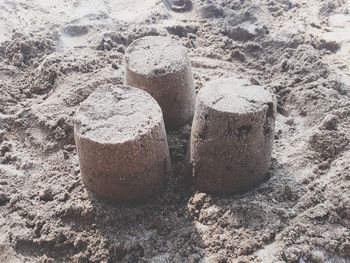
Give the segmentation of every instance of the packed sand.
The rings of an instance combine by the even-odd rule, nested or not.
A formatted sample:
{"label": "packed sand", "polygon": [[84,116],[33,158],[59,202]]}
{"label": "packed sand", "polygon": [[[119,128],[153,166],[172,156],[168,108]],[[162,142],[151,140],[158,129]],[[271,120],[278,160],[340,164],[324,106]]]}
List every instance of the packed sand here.
{"label": "packed sand", "polygon": [[[190,12],[176,13],[166,8],[161,0],[61,0],[0,0],[0,262],[299,262],[350,262],[350,21],[350,2],[346,0],[195,0]],[[192,189],[186,162],[190,125],[167,134],[173,166],[164,191],[153,202],[133,207],[115,205],[97,199],[82,183],[74,140],[72,119],[77,107],[96,89],[104,84],[121,84],[124,78],[124,52],[132,41],[146,35],[171,36],[187,47],[192,64],[197,91],[211,79],[234,76],[247,79],[254,85],[263,85],[274,93],[278,100],[274,152],[268,180],[254,191],[230,197],[216,197],[197,192]]]}
{"label": "packed sand", "polygon": [[190,143],[190,161],[192,169],[192,178],[197,190],[218,195],[245,193],[255,188],[266,180],[270,166],[273,145],[276,114],[276,103],[272,94],[261,86],[255,86],[236,78],[224,78],[207,82],[198,93],[195,112],[192,124]]}

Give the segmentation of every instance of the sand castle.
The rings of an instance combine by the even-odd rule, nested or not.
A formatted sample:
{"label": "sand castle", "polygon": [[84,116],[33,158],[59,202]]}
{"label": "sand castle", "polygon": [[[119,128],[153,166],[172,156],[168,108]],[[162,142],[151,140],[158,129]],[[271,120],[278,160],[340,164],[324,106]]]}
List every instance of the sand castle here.
{"label": "sand castle", "polygon": [[191,148],[190,152],[193,171],[194,183],[200,191],[218,194],[225,194],[245,192],[256,186],[264,180],[270,164],[274,134],[274,126],[276,110],[276,105],[271,94],[260,86],[252,86],[246,81],[234,78],[220,79],[208,82],[205,87],[200,90],[197,99],[195,116],[193,121],[191,137]]}
{"label": "sand castle", "polygon": [[170,38],[157,36],[141,38],[132,43],[126,52],[125,61],[126,72],[125,84],[131,86],[108,86],[97,89],[80,107],[75,117],[75,136],[83,180],[87,187],[100,196],[122,202],[140,201],[159,192],[170,168],[169,152],[164,124],[169,128],[174,129],[191,122],[194,114],[190,146],[190,156],[195,188],[201,191],[217,194],[230,194],[243,192],[252,189],[264,180],[270,164],[274,133],[276,106],[272,95],[262,87],[250,85],[247,81],[234,78],[224,79],[209,82],[199,93],[196,101],[191,65],[185,48]]}
{"label": "sand castle", "polygon": [[74,118],[75,130],[75,138],[80,161],[81,172],[85,185],[92,191],[102,197],[122,202],[141,201],[159,191],[165,181],[166,175],[170,168],[169,152],[166,137],[162,113],[157,103],[148,93],[136,88],[121,85],[114,87],[108,85],[98,89],[86,100],[82,103]]}
{"label": "sand castle", "polygon": [[141,38],[133,42],[126,51],[125,60],[126,73],[125,74],[125,84],[140,88],[151,94],[161,106],[163,112],[165,123],[168,128],[178,128],[191,121],[194,113],[195,99],[194,79],[190,62],[188,57],[186,48],[175,41],[167,37],[157,36],[150,36]]}

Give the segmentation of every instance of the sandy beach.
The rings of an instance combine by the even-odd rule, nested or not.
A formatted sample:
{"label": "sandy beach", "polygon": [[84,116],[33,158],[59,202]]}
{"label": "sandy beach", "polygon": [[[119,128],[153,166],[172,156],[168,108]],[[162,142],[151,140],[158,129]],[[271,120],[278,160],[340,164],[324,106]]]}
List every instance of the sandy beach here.
{"label": "sandy beach", "polygon": [[[0,262],[201,262],[205,263],[238,262],[346,263],[350,261],[350,0],[193,0],[191,10],[176,13],[160,0],[31,0],[0,0]],[[73,116],[79,106],[91,93],[104,84],[122,84],[124,80],[124,55],[127,48],[133,41],[144,36],[170,36],[187,48],[194,74],[196,91],[200,90],[209,80],[233,76],[246,79],[255,85],[262,85],[277,97],[277,116],[272,161],[267,180],[254,190],[238,195],[220,197],[198,192],[193,187],[186,163],[191,124],[167,133],[172,167],[163,191],[153,200],[144,204],[131,206],[119,205],[103,201],[87,190],[81,179],[78,158],[74,141]]]}

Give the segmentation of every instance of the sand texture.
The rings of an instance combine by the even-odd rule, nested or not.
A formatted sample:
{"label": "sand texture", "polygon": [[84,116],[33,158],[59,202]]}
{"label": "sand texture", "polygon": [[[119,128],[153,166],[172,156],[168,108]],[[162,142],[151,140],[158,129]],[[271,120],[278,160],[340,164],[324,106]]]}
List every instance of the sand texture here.
{"label": "sand texture", "polygon": [[265,180],[270,164],[274,137],[276,108],[276,104],[271,93],[260,86],[254,86],[235,78],[227,78],[208,82],[198,93],[195,112],[192,127],[190,152],[194,183],[198,190],[207,193],[212,193],[219,195],[241,193],[252,189]]}
{"label": "sand texture", "polygon": [[195,104],[195,89],[193,73],[190,60],[187,54],[187,49],[176,41],[168,37],[156,36],[146,36],[135,41],[130,45],[126,51],[125,58],[125,83],[129,85],[143,89],[153,96],[161,106],[166,127],[172,129],[176,129],[192,121]]}
{"label": "sand texture", "polygon": [[88,188],[101,197],[121,203],[132,202],[145,202],[148,197],[156,195],[161,190],[170,167],[170,161],[165,129],[162,113],[158,103],[147,93],[139,89],[127,86],[109,84],[101,87],[96,90],[81,104],[74,117],[74,123],[75,141],[80,164],[80,169],[83,181]]}
{"label": "sand texture", "polygon": [[[313,263],[317,262],[350,263],[350,14],[350,3],[346,0],[192,0],[191,11],[179,13],[168,9],[161,0],[109,0],[103,1],[81,0],[0,0],[0,262],[266,262]],[[115,205],[102,201],[89,191],[83,183],[74,138],[74,116],[78,108],[94,91],[103,86],[123,84],[125,75],[125,51],[132,42],[144,36],[168,36],[186,47],[192,67],[196,92],[213,79],[235,77],[248,80],[249,85],[260,85],[273,93],[277,100],[276,124],[271,164],[266,181],[250,192],[229,197],[219,197],[194,190],[188,163],[188,152],[191,123],[168,133],[167,137],[172,165],[163,190],[148,203],[136,206]]]}

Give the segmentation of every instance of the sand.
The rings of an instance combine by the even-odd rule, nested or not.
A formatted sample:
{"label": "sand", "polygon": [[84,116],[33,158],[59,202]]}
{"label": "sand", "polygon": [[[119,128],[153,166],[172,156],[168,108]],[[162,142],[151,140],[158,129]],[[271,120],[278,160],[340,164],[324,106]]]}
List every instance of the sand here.
{"label": "sand", "polygon": [[153,96],[161,107],[165,124],[168,129],[176,129],[185,125],[191,122],[193,118],[196,97],[193,72],[187,53],[187,49],[179,43],[168,37],[156,36],[147,36],[134,41],[127,49],[125,55],[125,83],[144,90]]}
{"label": "sand", "polygon": [[276,104],[272,94],[261,86],[251,85],[242,79],[232,78],[223,78],[210,81],[197,93],[196,110],[193,120],[190,143],[190,153],[193,181],[197,189],[206,193],[212,193],[218,195],[243,193],[255,188],[265,180],[270,166],[274,137],[276,109]]}
{"label": "sand", "polygon": [[74,116],[74,134],[77,152],[79,157],[80,171],[84,185],[100,197],[112,200],[116,203],[139,202],[145,202],[149,197],[157,194],[162,188],[170,167],[170,161],[164,122],[161,108],[151,95],[140,89],[128,86],[110,84],[101,87],[96,90],[82,103]]}
{"label": "sand", "polygon": [[[349,262],[350,252],[350,177],[349,120],[350,62],[349,2],[344,0],[282,0],[240,1],[236,0],[194,1],[191,12],[176,13],[167,9],[161,1],[90,1],[0,0],[0,262],[323,262]],[[74,143],[73,116],[78,106],[97,88],[104,84],[122,84],[124,77],[124,54],[127,47],[133,40],[148,35],[170,36],[187,47],[194,72],[196,90],[200,90],[207,81],[215,78],[236,76],[247,79],[254,85],[262,85],[273,92],[278,100],[274,149],[268,180],[256,189],[245,194],[221,198],[193,191],[186,163],[190,125],[167,134],[173,166],[164,191],[152,202],[134,207],[112,205],[99,200],[85,188],[81,179],[77,154]]]}

